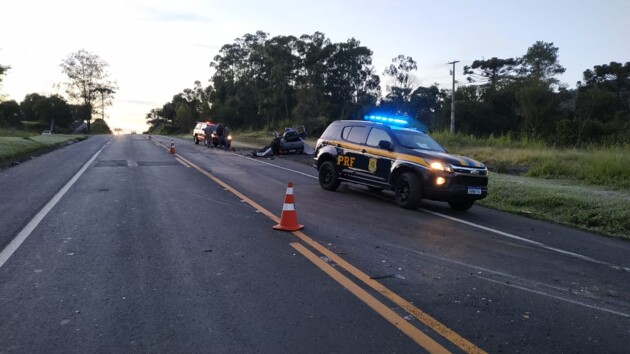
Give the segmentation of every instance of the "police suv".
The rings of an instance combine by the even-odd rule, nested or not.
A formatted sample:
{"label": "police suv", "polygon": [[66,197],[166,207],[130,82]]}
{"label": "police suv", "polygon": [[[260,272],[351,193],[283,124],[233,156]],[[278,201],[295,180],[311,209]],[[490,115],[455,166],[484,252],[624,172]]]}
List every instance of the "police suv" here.
{"label": "police suv", "polygon": [[342,181],[365,185],[372,191],[393,190],[397,204],[405,208],[414,208],[418,206],[422,198],[448,202],[453,210],[469,210],[475,201],[487,197],[488,169],[481,163],[466,157],[450,154],[444,148],[422,131],[406,127],[406,121],[399,118],[391,118],[371,115],[365,117],[365,121],[355,120],[347,120],[335,121],[328,126],[318,141],[313,166],[319,171],[319,183],[324,190],[335,191]]}

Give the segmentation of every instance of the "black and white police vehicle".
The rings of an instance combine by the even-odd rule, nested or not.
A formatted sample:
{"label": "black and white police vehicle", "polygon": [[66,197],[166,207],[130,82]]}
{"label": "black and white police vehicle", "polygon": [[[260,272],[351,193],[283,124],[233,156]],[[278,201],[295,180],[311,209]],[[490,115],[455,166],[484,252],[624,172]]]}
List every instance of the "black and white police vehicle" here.
{"label": "black and white police vehicle", "polygon": [[313,166],[318,170],[320,187],[331,192],[336,190],[342,181],[367,186],[371,191],[393,190],[397,204],[404,208],[416,208],[423,198],[431,200],[448,202],[452,209],[464,211],[470,209],[477,200],[487,197],[488,171],[484,164],[469,158],[448,153],[443,147],[422,131],[407,127],[407,122],[400,118],[393,118],[371,115],[362,120],[345,120],[335,121],[329,125],[317,142]]}

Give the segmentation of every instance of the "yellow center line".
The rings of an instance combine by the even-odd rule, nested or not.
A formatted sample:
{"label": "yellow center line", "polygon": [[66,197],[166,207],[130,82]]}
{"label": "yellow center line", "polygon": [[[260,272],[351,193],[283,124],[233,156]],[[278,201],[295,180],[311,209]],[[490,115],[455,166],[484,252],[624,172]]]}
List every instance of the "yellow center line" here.
{"label": "yellow center line", "polygon": [[449,353],[448,350],[425,334],[368,293],[342,274],[299,243],[293,242],[290,245],[332,278],[382,316],[389,322],[412,339],[418,344],[431,353]]}
{"label": "yellow center line", "polygon": [[344,269],[370,287],[383,295],[419,320],[467,353],[485,353],[485,352],[434,318],[407,301],[375,280],[346,261],[325,247],[313,240],[301,231],[294,231],[293,234]]}
{"label": "yellow center line", "polygon": [[215,182],[220,185],[226,190],[234,194],[239,198],[243,200],[256,209],[268,217],[275,222],[279,224],[280,219],[276,216],[255,202],[247,197],[224,182],[196,165],[178,154],[175,155],[184,161],[198,171],[214,181]]}
{"label": "yellow center line", "polygon": [[[467,353],[487,353],[437,320],[370,277],[340,257],[312,239],[301,231],[295,231],[291,233],[328,258],[361,281],[387,298],[446,339]],[[178,154],[176,156],[238,197],[278,224],[281,220],[276,216],[246,196],[219,179]]]}
{"label": "yellow center line", "polygon": [[178,157],[176,157],[176,159],[179,163],[188,168],[192,167],[189,164],[182,160]]}

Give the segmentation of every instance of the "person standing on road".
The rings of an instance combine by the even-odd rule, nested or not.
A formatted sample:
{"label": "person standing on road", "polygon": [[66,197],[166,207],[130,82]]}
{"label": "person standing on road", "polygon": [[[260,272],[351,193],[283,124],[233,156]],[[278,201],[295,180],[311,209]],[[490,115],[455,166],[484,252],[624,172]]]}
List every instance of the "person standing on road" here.
{"label": "person standing on road", "polygon": [[204,129],[205,139],[205,143],[207,148],[209,148],[212,142],[212,135],[213,131],[212,130],[211,125],[208,124]]}
{"label": "person standing on road", "polygon": [[220,123],[219,123],[216,130],[216,134],[219,141],[219,146],[225,146],[224,132],[224,128],[222,124]]}
{"label": "person standing on road", "polygon": [[227,145],[229,142],[229,130],[227,126],[225,126],[224,128],[223,126],[224,144],[225,150],[229,150],[229,146]]}

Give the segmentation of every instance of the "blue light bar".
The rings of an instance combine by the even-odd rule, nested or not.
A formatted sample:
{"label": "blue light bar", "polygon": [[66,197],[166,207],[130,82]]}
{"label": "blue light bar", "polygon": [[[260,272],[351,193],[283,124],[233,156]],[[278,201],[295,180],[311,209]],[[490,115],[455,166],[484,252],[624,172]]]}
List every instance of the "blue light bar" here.
{"label": "blue light bar", "polygon": [[394,117],[390,117],[371,115],[365,115],[363,120],[366,120],[385,123],[387,124],[398,125],[408,125],[408,121],[407,121],[403,119]]}

